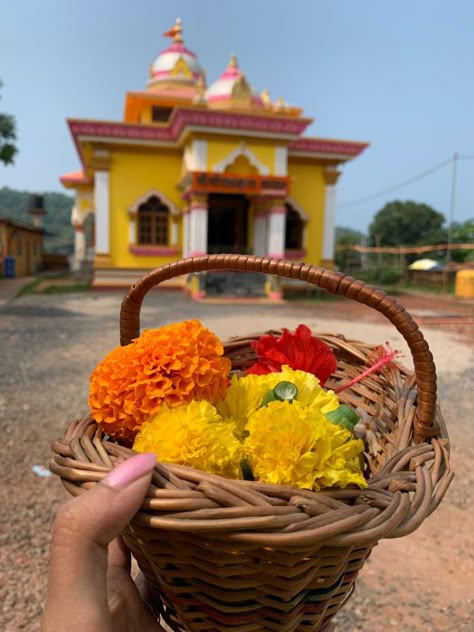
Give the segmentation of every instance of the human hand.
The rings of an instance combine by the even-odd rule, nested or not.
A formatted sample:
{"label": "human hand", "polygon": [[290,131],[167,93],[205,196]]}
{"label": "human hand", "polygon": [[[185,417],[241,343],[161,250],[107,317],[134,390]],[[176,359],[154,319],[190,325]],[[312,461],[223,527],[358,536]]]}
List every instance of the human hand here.
{"label": "human hand", "polygon": [[150,483],[152,471],[156,461],[155,454],[144,453],[130,458],[110,472],[105,479],[80,496],[70,500],[59,509],[53,526],[47,599],[42,624],[42,632],[155,632],[163,630],[144,603],[130,574],[130,553],[121,539],[119,534],[139,509]]}
{"label": "human hand", "polygon": [[[158,632],[165,632],[143,602],[136,586],[130,575],[130,554],[119,535],[137,511],[147,491],[156,459],[154,454],[146,453],[132,457],[111,471],[105,479],[80,496],[70,500],[59,509],[53,526],[47,599],[42,624],[42,632],[56,632],[64,630],[68,632]],[[330,622],[322,632],[334,632],[334,625]]]}

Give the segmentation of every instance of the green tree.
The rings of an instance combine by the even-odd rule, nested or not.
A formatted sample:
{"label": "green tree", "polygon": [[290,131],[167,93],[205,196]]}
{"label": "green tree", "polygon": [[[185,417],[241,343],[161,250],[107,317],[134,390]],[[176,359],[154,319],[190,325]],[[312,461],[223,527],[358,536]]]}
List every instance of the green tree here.
{"label": "green tree", "polygon": [[461,223],[455,222],[452,226],[452,239],[454,243],[474,243],[474,217],[469,219],[468,219]]}
{"label": "green tree", "polygon": [[[453,223],[451,231],[451,239],[453,244],[457,243],[462,244],[474,244],[474,218],[470,218],[461,223],[457,222]],[[474,261],[474,250],[452,250],[452,260],[456,262],[461,262],[461,263]]]}
{"label": "green tree", "polygon": [[443,214],[426,205],[410,201],[402,201],[396,200],[387,204],[377,212],[372,223],[369,227],[369,235],[370,245],[383,246],[406,246],[424,244],[433,239],[437,240],[430,243],[441,243],[445,238],[446,232],[442,229],[445,219]]}
{"label": "green tree", "polygon": [[335,261],[337,268],[342,271],[346,271],[353,267],[360,267],[361,259],[360,253],[342,248],[345,246],[358,245],[365,243],[366,237],[361,231],[346,227],[336,227],[335,234],[335,242],[336,246]]}
{"label": "green tree", "polygon": [[[13,116],[5,113],[0,113],[0,162],[2,162],[6,165],[13,164],[15,155],[18,151],[14,141],[16,140],[16,124]],[[2,83],[0,80],[0,90],[2,87]]]}

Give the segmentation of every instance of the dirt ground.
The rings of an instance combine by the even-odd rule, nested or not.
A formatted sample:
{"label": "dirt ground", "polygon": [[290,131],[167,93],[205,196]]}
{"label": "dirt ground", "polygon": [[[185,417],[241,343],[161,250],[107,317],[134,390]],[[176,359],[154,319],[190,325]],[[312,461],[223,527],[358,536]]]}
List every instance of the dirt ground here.
{"label": "dirt ground", "polygon": [[[67,424],[86,413],[88,376],[98,361],[118,343],[118,316],[122,293],[23,296],[0,308],[0,553],[0,631],[39,631],[46,582],[50,525],[55,509],[67,496],[57,478],[37,476],[31,469],[36,465],[48,466],[51,441],[62,435]],[[408,296],[398,298],[419,322],[433,352],[438,370],[440,402],[450,433],[456,477],[439,509],[413,534],[399,540],[385,540],[378,545],[360,575],[354,596],[337,618],[338,632],[393,630],[437,632],[474,630],[474,426],[472,419],[474,303],[442,297]],[[385,319],[368,308],[349,301],[298,302],[273,306],[220,303],[192,303],[183,295],[155,291],[147,297],[142,313],[143,328],[196,316],[222,337],[281,326],[293,327],[303,321],[316,331],[334,332],[376,344],[387,341],[408,353],[397,332]],[[407,354],[404,364],[411,365]]]}

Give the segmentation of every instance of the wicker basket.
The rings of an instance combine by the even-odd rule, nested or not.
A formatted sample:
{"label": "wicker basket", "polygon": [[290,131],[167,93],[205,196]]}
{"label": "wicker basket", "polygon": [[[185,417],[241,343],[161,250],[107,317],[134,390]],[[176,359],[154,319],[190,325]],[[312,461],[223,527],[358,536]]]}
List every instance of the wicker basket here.
{"label": "wicker basket", "polygon": [[[368,490],[329,490],[320,493],[250,481],[229,480],[176,464],[157,464],[146,500],[123,536],[149,583],[154,601],[164,621],[175,631],[195,631],[320,630],[339,610],[351,594],[357,574],[379,539],[404,536],[415,530],[438,506],[452,479],[447,432],[436,402],[436,369],[423,336],[409,314],[395,300],[379,290],[344,275],[303,264],[242,255],[215,255],[182,260],[151,272],[132,287],[122,303],[120,327],[122,346],[138,336],[141,300],[154,285],[178,275],[209,270],[227,270],[257,272],[299,279],[372,307],[386,316],[407,341],[414,361],[415,375],[403,368],[392,369],[388,375],[375,374],[341,393],[341,401],[366,411],[378,429],[382,451],[367,459]],[[51,470],[60,476],[68,492],[76,496],[102,479],[114,465],[131,455],[132,451],[107,439],[90,416],[69,426],[65,437],[55,443]],[[335,335],[316,334],[333,348],[339,367],[326,387],[333,388],[360,373],[373,347]],[[230,339],[224,347],[236,370],[245,368],[256,360],[251,344],[260,334]]]}

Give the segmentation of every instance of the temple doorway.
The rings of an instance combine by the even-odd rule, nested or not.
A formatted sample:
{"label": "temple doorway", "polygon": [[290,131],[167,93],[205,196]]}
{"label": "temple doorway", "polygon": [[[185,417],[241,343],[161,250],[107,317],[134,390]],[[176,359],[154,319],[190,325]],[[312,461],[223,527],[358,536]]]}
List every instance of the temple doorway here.
{"label": "temple doorway", "polygon": [[208,239],[207,250],[208,254],[229,253],[248,254],[248,211],[249,203],[247,198],[243,195],[210,194],[208,200]]}

